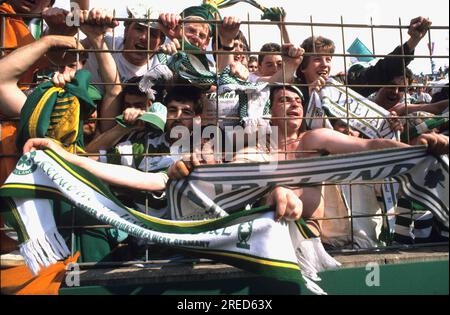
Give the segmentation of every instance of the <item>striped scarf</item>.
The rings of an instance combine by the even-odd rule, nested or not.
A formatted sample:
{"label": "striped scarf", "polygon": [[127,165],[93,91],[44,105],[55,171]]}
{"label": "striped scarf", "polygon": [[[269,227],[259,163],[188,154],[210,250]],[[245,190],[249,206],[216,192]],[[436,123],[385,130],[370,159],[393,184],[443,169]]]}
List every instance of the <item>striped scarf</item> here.
{"label": "striped scarf", "polygon": [[161,64],[149,70],[143,77],[139,84],[140,89],[154,99],[155,92],[152,87],[162,81],[168,81],[174,79],[180,79],[202,88],[206,87],[217,86],[217,94],[222,95],[229,92],[234,91],[239,95],[239,108],[240,122],[247,128],[247,132],[255,132],[262,127],[269,131],[270,105],[269,97],[270,93],[269,88],[267,83],[253,83],[242,80],[231,74],[231,69],[228,65],[219,76],[208,69],[205,55],[191,55],[183,52],[179,52],[171,57],[168,61],[167,65]]}
{"label": "striped scarf", "polygon": [[[372,180],[392,176],[400,181],[404,193],[412,200],[426,205],[448,228],[448,161],[427,156],[425,147],[412,147],[404,149],[393,149],[370,152],[280,162],[276,165],[270,163],[221,165],[207,165],[196,168],[187,179],[170,183],[167,191],[174,221],[163,220],[147,216],[122,205],[112,193],[96,178],[86,171],[70,164],[50,150],[31,152],[21,158],[15,170],[0,189],[0,195],[9,210],[5,214],[7,222],[17,230],[22,243],[20,249],[28,265],[34,272],[68,256],[69,252],[55,226],[50,202],[53,198],[66,200],[103,222],[136,237],[158,244],[178,248],[268,276],[299,283],[304,279],[308,288],[316,293],[325,293],[313,282],[319,280],[316,272],[335,267],[340,264],[327,254],[318,238],[304,242],[314,236],[302,221],[277,223],[273,219],[273,209],[266,207],[242,211],[236,211],[255,201],[275,185],[298,185],[355,180]],[[185,221],[189,216],[197,215],[203,221]],[[437,173],[444,175],[443,179],[433,176]]]}
{"label": "striped scarf", "polygon": [[273,21],[280,21],[280,16],[285,16],[286,14],[283,8],[276,7],[272,8],[267,8],[262,5],[254,0],[204,0],[204,4],[208,4],[218,9],[226,8],[241,2],[249,4],[262,11],[263,15],[261,17],[262,20],[267,19]]}
{"label": "striped scarf", "polygon": [[77,145],[80,149],[84,149],[83,131],[83,120],[87,118],[97,107],[89,95],[90,72],[83,70],[79,70],[76,74],[74,79],[63,88],[56,87],[50,82],[46,82],[38,86],[28,98],[21,112],[20,122],[16,145],[20,150],[29,138],[48,137],[60,142],[69,152],[74,152]]}
{"label": "striped scarf", "polygon": [[[333,129],[328,119],[311,119],[314,118],[322,118],[333,117],[338,118],[341,122],[358,131],[368,138],[380,138],[397,139],[399,138],[391,128],[386,118],[390,116],[389,112],[378,105],[350,89],[346,88],[340,83],[331,78],[326,81],[332,86],[325,86],[319,93],[315,92],[312,94],[305,118],[310,129],[320,128],[324,127]],[[346,118],[348,113],[349,120]]]}

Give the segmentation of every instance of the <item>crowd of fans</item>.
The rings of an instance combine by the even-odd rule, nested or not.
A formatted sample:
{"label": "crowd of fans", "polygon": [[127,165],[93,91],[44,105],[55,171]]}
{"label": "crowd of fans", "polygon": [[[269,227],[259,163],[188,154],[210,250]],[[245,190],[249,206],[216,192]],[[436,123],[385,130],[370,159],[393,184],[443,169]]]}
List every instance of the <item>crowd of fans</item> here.
{"label": "crowd of fans", "polygon": [[[0,107],[1,129],[0,158],[0,184],[4,183],[21,154],[23,145],[36,148],[50,147],[74,164],[85,168],[110,185],[122,202],[133,208],[159,218],[171,219],[164,193],[169,178],[183,178],[198,164],[229,163],[295,159],[326,154],[346,153],[426,143],[433,154],[448,154],[448,121],[438,128],[402,142],[390,139],[367,139],[341,121],[332,120],[332,129],[321,128],[309,130],[303,119],[312,95],[328,85],[332,76],[390,112],[390,123],[396,132],[406,132],[411,125],[436,116],[448,115],[448,70],[442,70],[442,78],[438,85],[424,76],[415,76],[407,67],[414,58],[398,58],[394,55],[412,56],[416,47],[431,27],[431,21],[423,17],[412,18],[408,32],[410,38],[402,45],[394,48],[390,55],[371,65],[358,63],[352,66],[345,75],[333,76],[334,40],[319,36],[306,38],[300,46],[289,42],[289,36],[283,36],[284,43],[265,43],[258,56],[250,56],[247,39],[240,29],[240,20],[234,17],[220,17],[219,11],[210,5],[191,6],[179,14],[165,13],[156,16],[146,7],[129,7],[123,36],[111,36],[111,30],[120,24],[104,9],[89,8],[89,1],[78,0],[80,11],[70,12],[53,6],[53,0],[0,0],[0,12],[8,14],[2,36],[6,48],[0,61]],[[355,187],[354,195],[374,197],[367,209],[348,209],[342,199],[340,186],[327,185],[315,187],[275,187],[259,202],[276,206],[276,219],[294,220],[303,217],[312,231],[329,247],[375,247],[391,243],[395,233],[382,216],[355,219],[321,220],[328,217],[345,217],[352,214],[380,214],[384,210],[375,198],[380,193],[375,185]],[[187,79],[180,74],[189,71],[230,74],[240,85],[268,83],[271,89],[260,103],[269,103],[270,125],[278,128],[278,149],[271,151],[263,147],[249,145],[246,137],[242,138],[243,147],[232,152],[230,159],[213,153],[206,144],[200,155],[177,145],[184,136],[190,137],[194,126],[238,126],[248,121],[241,114],[239,94],[234,90],[220,93],[216,85]],[[41,133],[23,135],[20,131],[26,122],[23,108],[36,106],[33,96],[44,81],[62,89],[74,85],[83,86],[84,74],[89,77],[85,90],[86,95],[95,103],[95,107],[79,104],[81,111],[61,109]],[[94,229],[90,232],[76,231],[75,247],[82,252],[81,261],[95,261],[116,259],[136,259],[142,249],[139,242],[118,231],[106,227]],[[94,225],[99,223],[70,208],[61,210],[59,225]],[[165,66],[177,58],[183,63],[183,55],[194,69],[178,68],[171,78],[165,77]],[[32,32],[32,20],[13,15],[17,14],[42,14],[43,33]],[[68,14],[80,16],[80,30],[86,36],[81,42],[76,39],[77,28],[66,24]],[[8,252],[16,248],[15,241],[1,232],[2,251]],[[429,241],[442,241],[442,233],[430,233]],[[208,58],[203,58],[210,48],[219,52]],[[72,230],[68,229],[62,232],[67,240],[71,240]],[[188,134],[179,133],[174,137],[175,130],[180,127],[188,130]],[[72,117],[71,128],[62,117]],[[180,55],[183,49],[193,54]],[[219,19],[220,23],[204,23]],[[417,212],[427,210],[412,207]],[[287,34],[286,28],[282,26],[281,31]]]}

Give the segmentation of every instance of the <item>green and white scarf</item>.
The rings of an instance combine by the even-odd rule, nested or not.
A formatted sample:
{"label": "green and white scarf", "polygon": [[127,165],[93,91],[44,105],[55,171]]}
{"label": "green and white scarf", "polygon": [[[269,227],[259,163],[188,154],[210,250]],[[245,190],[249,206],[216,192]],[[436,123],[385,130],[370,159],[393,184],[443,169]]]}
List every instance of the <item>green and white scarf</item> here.
{"label": "green and white scarf", "polygon": [[[0,189],[0,195],[3,205],[2,209],[8,209],[4,214],[7,223],[16,229],[21,238],[20,250],[32,272],[37,273],[40,269],[68,256],[69,252],[54,223],[51,200],[62,200],[70,202],[87,213],[105,223],[111,225],[124,232],[149,242],[185,250],[203,257],[214,259],[240,268],[285,281],[289,281],[299,284],[305,281],[308,288],[319,295],[324,293],[313,281],[319,280],[317,272],[325,268],[335,267],[340,265],[325,252],[317,240],[303,244],[311,234],[303,221],[293,222],[274,222],[273,217],[273,209],[266,207],[237,212],[224,218],[198,221],[178,221],[164,220],[148,216],[122,205],[103,183],[85,170],[72,165],[50,150],[31,152],[21,158],[15,170]],[[312,253],[302,254],[301,250],[308,250]],[[324,259],[318,258],[315,252],[319,252]]]}
{"label": "green and white scarf", "polygon": [[211,71],[206,66],[207,64],[205,55],[193,55],[183,52],[179,52],[171,57],[166,65],[161,64],[149,70],[143,77],[139,85],[140,89],[153,99],[155,92],[152,87],[161,81],[170,81],[174,79],[181,79],[199,87],[207,87],[216,86],[218,95],[222,95],[234,91],[239,95],[239,110],[240,122],[246,127],[246,131],[250,133],[256,132],[259,128],[263,128],[269,131],[270,107],[270,100],[269,102],[270,91],[267,83],[254,83],[242,80],[231,74],[231,69],[229,65],[218,75]]}
{"label": "green and white scarf", "polygon": [[[20,249],[29,267],[36,273],[39,269],[67,256],[69,253],[55,226],[50,200],[55,199],[68,201],[99,220],[131,235],[155,243],[178,248],[278,279],[301,283],[302,274],[308,288],[317,293],[325,293],[313,282],[318,280],[317,272],[329,268],[336,267],[340,264],[326,253],[319,238],[308,239],[312,236],[302,222],[274,222],[271,208],[258,208],[245,211],[232,211],[253,202],[275,185],[302,185],[326,182],[339,182],[353,180],[372,180],[392,176],[400,180],[404,192],[411,199],[427,206],[448,227],[448,161],[427,156],[425,147],[412,147],[411,148],[382,150],[372,152],[280,162],[274,165],[269,163],[222,165],[207,165],[196,168],[186,180],[171,182],[168,188],[168,198],[175,221],[153,218],[122,205],[103,183],[88,172],[65,161],[51,150],[31,152],[21,158],[15,170],[0,189],[0,195],[9,210],[5,213],[6,221],[17,230],[22,242]],[[200,221],[180,221],[196,212],[199,217],[210,218]],[[230,215],[218,218],[220,209]]]}
{"label": "green and white scarf", "polygon": [[[358,131],[368,138],[372,139],[377,138],[400,139],[391,128],[387,120],[390,116],[389,112],[370,100],[350,89],[333,79],[329,78],[327,82],[331,86],[326,86],[321,89],[319,93],[315,92],[312,93],[305,118],[310,129],[321,128],[325,127],[333,129],[327,117],[335,117],[345,124]],[[311,118],[325,118],[324,120]],[[347,109],[349,119],[346,119],[347,115]]]}
{"label": "green and white scarf", "polygon": [[[443,126],[449,122],[448,116],[447,112],[447,117],[443,116],[444,117],[429,118],[425,118],[424,121],[409,128],[409,138],[412,139],[417,137],[422,134],[431,132],[434,129]],[[402,134],[402,141],[407,141],[408,134],[405,132],[403,133]]]}
{"label": "green and white scarf", "polygon": [[97,101],[100,95],[94,96],[95,88],[89,85],[91,76],[89,72],[85,70],[78,70],[74,79],[63,88],[55,87],[52,82],[46,82],[39,85],[27,99],[22,109],[21,114],[16,143],[17,147],[21,149],[26,141],[31,138],[44,137],[48,137],[60,142],[69,152],[75,152],[75,146],[84,149],[83,126],[84,121],[97,108],[93,98]]}
{"label": "green and white scarf", "polygon": [[285,16],[286,14],[283,8],[277,7],[271,8],[267,8],[262,5],[254,0],[204,0],[204,3],[211,5],[219,9],[226,8],[234,5],[241,2],[249,4],[262,11],[264,13],[261,17],[262,20],[267,19],[273,21],[280,21],[280,16]]}
{"label": "green and white scarf", "polygon": [[448,227],[448,195],[446,191],[448,184],[448,160],[447,156],[435,158],[427,154],[425,147],[419,146],[399,149],[388,149],[341,155],[334,155],[296,160],[261,163],[206,165],[197,167],[186,179],[169,183],[168,192],[169,203],[173,218],[182,220],[194,215],[202,214],[206,218],[220,217],[224,213],[232,213],[244,208],[248,204],[252,204],[276,185],[300,186],[305,185],[319,185],[325,182],[332,183],[343,183],[358,180],[372,181],[392,177],[400,182],[402,192],[411,200],[423,205],[432,212],[444,224]]}

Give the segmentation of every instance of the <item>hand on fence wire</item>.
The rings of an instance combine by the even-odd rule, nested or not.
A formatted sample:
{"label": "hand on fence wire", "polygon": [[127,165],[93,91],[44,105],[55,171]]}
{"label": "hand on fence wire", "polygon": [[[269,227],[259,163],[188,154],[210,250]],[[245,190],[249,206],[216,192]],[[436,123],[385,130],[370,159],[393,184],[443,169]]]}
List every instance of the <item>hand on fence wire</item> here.
{"label": "hand on fence wire", "polygon": [[241,23],[239,19],[235,17],[224,17],[222,23],[223,24],[219,24],[219,35],[221,43],[223,46],[232,47],[234,44],[234,40],[238,34]]}
{"label": "hand on fence wire", "polygon": [[90,39],[95,39],[101,37],[111,28],[117,27],[119,24],[119,22],[115,20],[113,15],[109,11],[102,9],[94,8],[89,11],[87,10],[83,10],[79,11],[80,17],[80,27],[82,32]]}
{"label": "hand on fence wire", "polygon": [[411,37],[413,39],[417,40],[421,40],[426,34],[430,28],[432,24],[432,22],[428,19],[421,16],[418,17],[413,19],[412,19],[409,26],[408,33]]}

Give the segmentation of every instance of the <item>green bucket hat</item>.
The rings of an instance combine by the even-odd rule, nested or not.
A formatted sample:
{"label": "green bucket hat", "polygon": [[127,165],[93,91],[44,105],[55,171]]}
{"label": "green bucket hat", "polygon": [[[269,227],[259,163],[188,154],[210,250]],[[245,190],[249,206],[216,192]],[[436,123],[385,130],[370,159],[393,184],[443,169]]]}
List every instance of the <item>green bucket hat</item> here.
{"label": "green bucket hat", "polygon": [[[187,8],[182,11],[180,15],[185,18],[192,17],[197,17],[201,18],[206,21],[211,20],[215,20],[215,16],[216,12],[218,14],[220,19],[221,19],[220,13],[219,13],[218,9],[211,5],[207,4],[203,4],[199,6],[192,6]],[[215,24],[213,23],[209,23],[210,34],[210,37],[214,36],[215,28]]]}
{"label": "green bucket hat", "polygon": [[[146,112],[137,119],[143,121],[148,124],[153,128],[159,131],[164,132],[167,118],[167,107],[162,104],[158,102],[154,102],[147,112]],[[118,124],[126,128],[132,127],[125,122],[122,114],[116,117],[116,120]]]}

